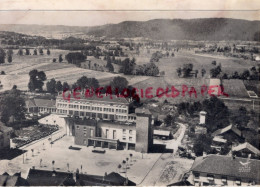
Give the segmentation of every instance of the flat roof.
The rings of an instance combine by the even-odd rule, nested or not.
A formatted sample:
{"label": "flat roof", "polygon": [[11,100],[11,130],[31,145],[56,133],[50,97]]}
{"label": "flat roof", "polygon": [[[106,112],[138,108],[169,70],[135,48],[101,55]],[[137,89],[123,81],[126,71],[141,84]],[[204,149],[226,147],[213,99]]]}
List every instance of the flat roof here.
{"label": "flat roof", "polygon": [[[95,93],[93,96],[89,97],[85,97],[85,92],[77,92],[76,98],[77,97],[81,99],[76,99],[73,97],[73,93],[68,92],[70,91],[68,91],[64,93],[64,97],[67,98],[71,93],[70,99],[72,101],[81,101],[83,100],[99,102],[114,103],[130,104],[127,98],[123,97],[118,97],[115,95],[110,95],[102,94],[98,97]],[[63,97],[63,94],[59,94],[57,97],[57,98],[65,100]],[[101,97],[103,98],[100,98]]]}

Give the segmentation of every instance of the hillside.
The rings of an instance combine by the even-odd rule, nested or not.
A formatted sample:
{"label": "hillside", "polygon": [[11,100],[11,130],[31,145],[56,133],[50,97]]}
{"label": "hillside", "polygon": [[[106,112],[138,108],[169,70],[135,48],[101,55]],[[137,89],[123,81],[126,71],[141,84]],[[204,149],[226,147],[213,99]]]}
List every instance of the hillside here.
{"label": "hillside", "polygon": [[242,40],[246,41],[259,40],[260,32],[260,21],[252,21],[224,18],[207,18],[203,19],[157,19],[143,22],[139,21],[127,21],[116,24],[110,24],[101,26],[89,27],[69,26],[65,26],[57,25],[59,26],[31,25],[0,25],[0,31],[10,31],[28,34],[29,33],[33,33],[46,32],[75,33],[79,32],[90,35],[121,38],[144,37],[152,39],[169,40],[213,40],[217,41],[226,40]]}

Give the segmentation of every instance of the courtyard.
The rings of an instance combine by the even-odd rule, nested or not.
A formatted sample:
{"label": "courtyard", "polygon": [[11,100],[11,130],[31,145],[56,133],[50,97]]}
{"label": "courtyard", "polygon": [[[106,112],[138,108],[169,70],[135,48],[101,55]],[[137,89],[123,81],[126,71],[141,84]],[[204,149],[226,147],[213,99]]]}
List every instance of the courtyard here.
{"label": "courtyard", "polygon": [[[27,174],[30,168],[34,167],[40,169],[66,171],[75,172],[78,168],[82,173],[86,173],[96,175],[104,175],[105,173],[118,172],[123,176],[127,176],[131,180],[138,184],[143,180],[154,164],[159,159],[162,154],[159,153],[147,154],[138,153],[134,151],[126,150],[119,151],[106,149],[105,154],[96,153],[92,153],[93,147],[79,146],[74,145],[74,137],[68,136],[63,137],[61,132],[51,136],[53,140],[58,139],[52,144],[48,143],[48,138],[24,148],[27,152],[11,160],[0,160],[0,173],[7,172],[10,174],[21,171],[23,177],[27,177]],[[69,149],[70,146],[81,148],[80,150]],[[129,159],[126,165],[121,162],[127,158]],[[118,168],[119,163],[123,167]],[[125,167],[127,167],[127,172],[125,172]],[[130,154],[134,155],[130,158]]]}

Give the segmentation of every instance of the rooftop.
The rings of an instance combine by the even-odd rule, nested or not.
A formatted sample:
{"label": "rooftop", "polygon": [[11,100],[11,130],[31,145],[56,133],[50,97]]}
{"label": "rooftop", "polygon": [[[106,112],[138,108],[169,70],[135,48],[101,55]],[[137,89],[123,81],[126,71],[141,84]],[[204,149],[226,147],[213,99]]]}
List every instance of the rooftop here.
{"label": "rooftop", "polygon": [[55,100],[43,99],[39,99],[33,98],[35,99],[30,99],[26,100],[26,105],[28,108],[33,107],[55,107],[56,102]]}
{"label": "rooftop", "polygon": [[197,157],[194,162],[192,166],[191,171],[195,172],[199,172],[211,174],[216,174],[224,176],[230,176],[238,178],[245,178],[256,181],[260,181],[260,162],[259,160],[243,158],[237,157],[233,158],[229,156],[217,155],[208,155],[205,157]]}
{"label": "rooftop", "polygon": [[232,151],[240,151],[244,149],[248,149],[249,150],[253,153],[259,156],[260,156],[260,150],[250,144],[251,143],[246,142],[244,143],[239,145],[235,147],[232,147]]}
{"label": "rooftop", "polygon": [[216,130],[216,131],[211,134],[214,136],[215,136],[223,134],[231,130],[236,134],[241,137],[242,136],[242,132],[233,125],[232,124],[224,128]]}
{"label": "rooftop", "polygon": [[118,97],[115,95],[108,95],[102,94],[98,97],[95,93],[93,96],[85,97],[85,92],[75,92],[77,93],[76,97],[81,99],[76,99],[73,97],[73,93],[68,92],[70,91],[68,91],[64,93],[64,98],[63,98],[63,94],[60,94],[56,97],[60,99],[61,99],[67,98],[71,93],[70,99],[72,101],[79,100],[77,101],[83,100],[92,101],[96,101],[110,103],[116,103],[129,104],[129,102],[127,98],[123,97]]}

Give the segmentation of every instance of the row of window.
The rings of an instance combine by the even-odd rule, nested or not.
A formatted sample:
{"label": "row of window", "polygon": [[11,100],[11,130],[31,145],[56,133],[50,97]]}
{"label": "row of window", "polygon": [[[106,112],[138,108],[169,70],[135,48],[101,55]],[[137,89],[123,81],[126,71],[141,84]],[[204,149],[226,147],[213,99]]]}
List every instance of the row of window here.
{"label": "row of window", "polygon": [[[123,129],[123,134],[126,134],[127,130],[125,129]],[[129,130],[129,134],[132,135],[133,133],[133,131],[131,130]]]}
{"label": "row of window", "polygon": [[[209,182],[214,182],[215,178],[214,175],[211,174],[207,174],[207,178]],[[221,179],[222,182],[225,183],[227,182],[227,177],[226,176],[222,176]],[[199,179],[200,177],[200,173],[194,173],[194,175],[195,179]],[[235,180],[236,184],[240,185],[241,183],[241,179],[237,179]]]}
{"label": "row of window", "polygon": [[[123,108],[127,108],[127,106],[125,105],[116,105],[112,103],[98,103],[94,102],[93,104],[100,105],[106,106],[109,105],[114,107]],[[58,105],[56,105],[62,107],[67,107],[67,104],[65,104],[69,102],[68,101],[64,100],[57,100]],[[73,104],[77,104],[86,105],[92,104],[93,103],[89,102],[85,102],[73,101],[75,102],[71,101],[70,102],[73,103],[69,105],[73,106]]]}

